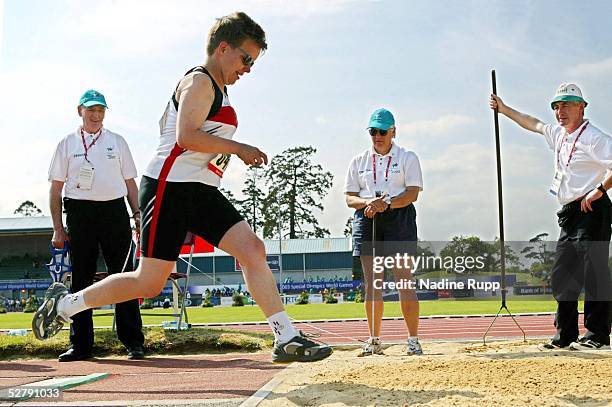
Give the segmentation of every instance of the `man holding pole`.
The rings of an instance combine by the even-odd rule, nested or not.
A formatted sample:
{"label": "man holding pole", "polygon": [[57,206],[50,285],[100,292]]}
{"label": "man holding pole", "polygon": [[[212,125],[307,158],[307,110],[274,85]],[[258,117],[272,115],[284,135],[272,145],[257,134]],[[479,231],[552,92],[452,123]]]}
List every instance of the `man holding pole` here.
{"label": "man holding pole", "polygon": [[[565,83],[560,85],[551,103],[558,124],[546,124],[535,118],[508,107],[497,95],[491,95],[490,107],[509,118],[527,130],[543,135],[548,145],[555,155],[555,174],[549,189],[550,193],[557,198],[562,208],[557,214],[561,230],[551,274],[553,295],[558,304],[555,319],[556,335],[543,348],[600,349],[609,344],[612,291],[612,281],[608,264],[609,245],[611,233],[612,204],[606,192],[612,187],[612,139],[584,118],[584,111],[587,104],[578,85]],[[578,339],[578,299],[583,287],[585,291],[584,323],[587,333]]]}

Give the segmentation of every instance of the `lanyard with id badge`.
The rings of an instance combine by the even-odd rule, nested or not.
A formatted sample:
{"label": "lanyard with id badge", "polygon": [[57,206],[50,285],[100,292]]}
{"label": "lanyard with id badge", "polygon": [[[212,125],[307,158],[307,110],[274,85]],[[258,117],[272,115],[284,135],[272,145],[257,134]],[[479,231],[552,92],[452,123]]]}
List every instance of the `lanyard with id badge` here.
{"label": "lanyard with id badge", "polygon": [[77,188],[84,190],[91,190],[92,186],[95,169],[91,163],[88,158],[88,152],[97,142],[101,135],[101,128],[99,131],[94,137],[91,143],[87,147],[85,140],[83,129],[81,128],[80,132],[85,153],[84,156],[86,161],[79,169],[77,181]]}
{"label": "lanyard with id badge", "polygon": [[[392,156],[389,156],[385,172],[385,183],[384,190],[375,190],[375,197],[385,197],[384,201],[388,204],[390,204],[390,195],[388,189],[388,174],[392,159]],[[376,188],[377,181],[376,154],[374,154],[372,155],[373,171],[373,180]]]}
{"label": "lanyard with id badge", "polygon": [[561,184],[566,171],[572,158],[576,148],[576,144],[582,134],[588,125],[587,121],[578,134],[571,148],[567,162],[563,168],[561,165],[560,158],[560,154],[564,144],[564,139],[562,139],[561,144],[557,153],[556,169],[554,177],[550,187],[549,192],[554,196],[558,196]]}

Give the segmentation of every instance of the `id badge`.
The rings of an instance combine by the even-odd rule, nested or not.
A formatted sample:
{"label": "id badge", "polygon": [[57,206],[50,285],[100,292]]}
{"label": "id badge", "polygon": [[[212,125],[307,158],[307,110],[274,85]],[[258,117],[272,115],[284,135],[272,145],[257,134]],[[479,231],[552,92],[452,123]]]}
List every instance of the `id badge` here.
{"label": "id badge", "polygon": [[229,164],[230,159],[231,155],[222,153],[214,157],[208,164],[208,169],[221,178],[223,177],[224,172]]}
{"label": "id badge", "polygon": [[91,190],[94,174],[94,167],[85,163],[84,165],[80,167],[78,175],[77,184],[77,188],[84,190]]}
{"label": "id badge", "polygon": [[563,176],[561,172],[558,169],[555,173],[553,180],[550,187],[549,191],[553,196],[557,196],[559,192]]}

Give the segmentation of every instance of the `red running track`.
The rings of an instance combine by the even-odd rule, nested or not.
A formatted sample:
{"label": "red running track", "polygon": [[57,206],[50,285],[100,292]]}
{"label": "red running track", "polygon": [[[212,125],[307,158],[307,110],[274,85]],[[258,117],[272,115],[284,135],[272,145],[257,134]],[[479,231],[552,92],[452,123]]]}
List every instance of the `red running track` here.
{"label": "red running track", "polygon": [[[493,320],[493,316],[468,316],[454,317],[424,317],[420,318],[419,339],[440,341],[477,340],[481,338]],[[337,320],[339,321],[294,322],[296,327],[306,332],[320,334],[319,340],[326,343],[335,345],[346,344],[357,344],[368,339],[368,329],[366,320]],[[556,331],[553,325],[554,315],[547,314],[543,315],[519,315],[514,317],[523,330],[528,338],[539,338],[552,337]],[[487,335],[487,339],[496,339],[522,338],[522,333],[510,316],[500,315]],[[382,340],[389,343],[406,341],[407,332],[403,319],[383,319]],[[259,332],[271,332],[266,323],[245,323],[243,324],[209,324],[206,326]],[[582,328],[583,318],[581,313],[579,323]]]}

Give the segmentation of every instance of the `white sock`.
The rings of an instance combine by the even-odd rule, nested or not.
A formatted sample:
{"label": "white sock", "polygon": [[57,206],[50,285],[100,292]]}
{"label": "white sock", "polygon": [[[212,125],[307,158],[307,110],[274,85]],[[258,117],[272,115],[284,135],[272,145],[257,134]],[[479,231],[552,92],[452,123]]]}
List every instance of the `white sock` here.
{"label": "white sock", "polygon": [[380,337],[376,336],[370,336],[368,341],[369,343],[373,343],[375,341],[380,341]]}
{"label": "white sock", "polygon": [[418,341],[418,336],[409,336],[408,339],[408,341]]}
{"label": "white sock", "polygon": [[286,343],[294,337],[299,335],[299,333],[293,326],[289,319],[288,315],[285,311],[281,311],[269,317],[267,320],[269,324],[273,331],[276,341],[280,343]]}
{"label": "white sock", "polygon": [[83,294],[79,292],[75,294],[69,294],[62,298],[59,302],[57,308],[57,312],[63,316],[69,318],[74,315],[89,308],[85,303],[84,300]]}

